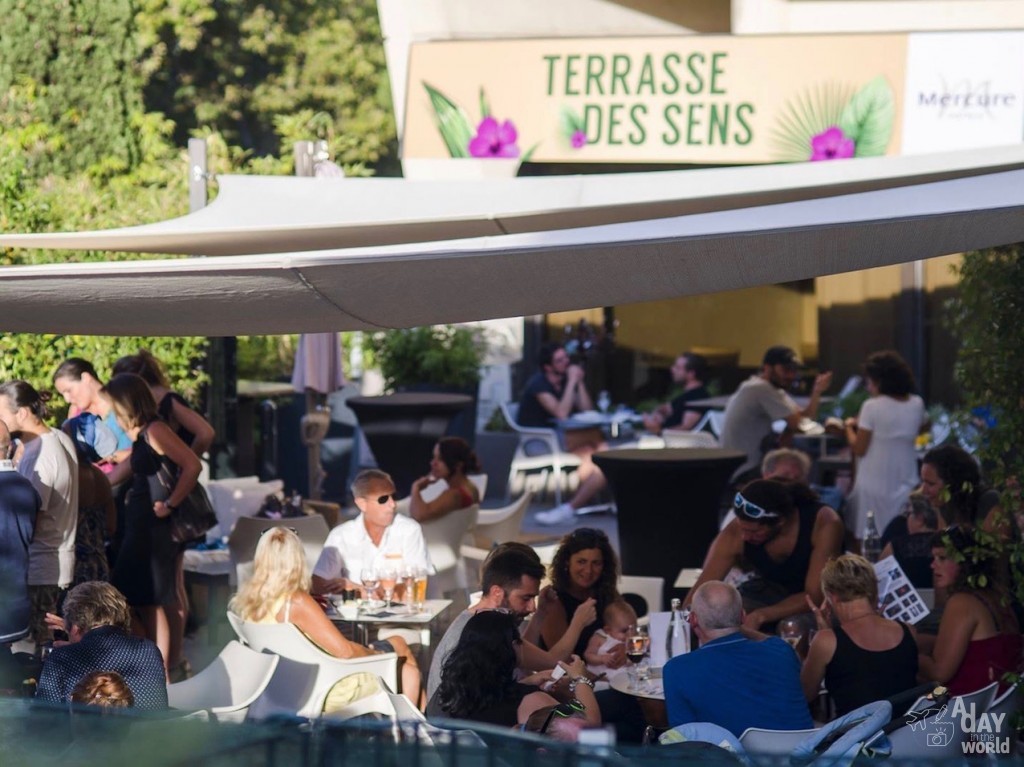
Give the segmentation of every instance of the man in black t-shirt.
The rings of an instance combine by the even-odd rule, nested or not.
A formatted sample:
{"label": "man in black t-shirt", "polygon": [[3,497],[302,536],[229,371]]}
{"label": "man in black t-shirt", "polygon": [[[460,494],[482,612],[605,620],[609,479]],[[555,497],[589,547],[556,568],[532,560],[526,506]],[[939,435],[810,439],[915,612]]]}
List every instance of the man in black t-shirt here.
{"label": "man in black t-shirt", "polygon": [[709,366],[703,356],[691,353],[684,353],[679,356],[671,368],[671,373],[674,385],[682,388],[682,392],[669,402],[662,405],[652,413],[644,417],[644,426],[650,433],[659,434],[666,429],[691,431],[701,418],[701,411],[687,408],[688,402],[710,397],[705,385]]}

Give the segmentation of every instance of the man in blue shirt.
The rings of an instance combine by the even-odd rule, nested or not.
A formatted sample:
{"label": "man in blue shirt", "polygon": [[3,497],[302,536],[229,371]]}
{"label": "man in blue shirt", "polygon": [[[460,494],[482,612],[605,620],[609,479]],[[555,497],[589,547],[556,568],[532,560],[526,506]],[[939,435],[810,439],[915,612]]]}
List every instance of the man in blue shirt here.
{"label": "man in blue shirt", "polygon": [[691,625],[701,644],[699,650],[673,658],[665,667],[663,676],[669,726],[675,726],[692,722],[711,722],[727,729],[737,736],[750,727],[784,730],[808,729],[814,726],[800,684],[800,662],[794,650],[777,637],[762,638],[741,630],[743,620],[742,599],[735,587],[720,581],[709,581],[697,589],[692,602]]}

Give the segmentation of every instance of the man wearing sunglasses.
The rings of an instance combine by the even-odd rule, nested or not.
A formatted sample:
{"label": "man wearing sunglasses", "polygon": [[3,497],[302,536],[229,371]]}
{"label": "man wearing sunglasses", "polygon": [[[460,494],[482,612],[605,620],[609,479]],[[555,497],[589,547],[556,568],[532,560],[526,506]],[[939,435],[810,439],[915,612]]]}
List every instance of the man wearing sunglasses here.
{"label": "man wearing sunglasses", "polygon": [[812,387],[811,395],[806,407],[800,408],[787,393],[792,387],[803,364],[794,350],[785,346],[772,346],[765,352],[761,371],[744,382],[728,401],[725,409],[720,442],[723,448],[738,450],[746,453],[746,461],[733,473],[732,482],[740,483],[755,476],[762,458],[762,443],[772,432],[772,423],[778,420],[785,420],[789,430],[798,431],[804,418],[812,419],[816,416],[821,397],[831,384],[832,372],[826,372],[817,376]]}
{"label": "man wearing sunglasses", "polygon": [[[733,511],[736,517],[725,526],[712,542],[696,585],[724,579],[733,568],[742,568],[754,576],[740,586],[746,612],[743,625],[752,630],[771,629],[781,619],[807,613],[807,595],[819,605],[822,598],[820,580],[822,570],[829,559],[841,553],[845,529],[838,514],[820,501],[816,494],[804,484],[772,480],[756,480],[744,486],[734,497]],[[691,602],[695,588],[686,599]]]}
{"label": "man wearing sunglasses", "polygon": [[361,513],[356,519],[344,523],[333,529],[328,536],[312,575],[312,591],[316,594],[338,593],[361,586],[359,579],[363,569],[382,569],[385,564],[401,561],[401,567],[422,568],[434,573],[419,523],[404,515],[396,514],[395,487],[390,475],[377,469],[367,469],[358,474],[351,487],[355,502]]}

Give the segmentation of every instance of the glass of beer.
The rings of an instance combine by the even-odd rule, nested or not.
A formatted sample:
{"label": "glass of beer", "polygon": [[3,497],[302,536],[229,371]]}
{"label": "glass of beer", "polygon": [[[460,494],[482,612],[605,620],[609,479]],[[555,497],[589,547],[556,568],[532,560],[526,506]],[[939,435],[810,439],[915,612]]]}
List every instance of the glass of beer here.
{"label": "glass of beer", "polygon": [[425,609],[428,575],[428,571],[424,568],[416,568],[414,572],[414,584],[412,604],[417,612],[421,612]]}

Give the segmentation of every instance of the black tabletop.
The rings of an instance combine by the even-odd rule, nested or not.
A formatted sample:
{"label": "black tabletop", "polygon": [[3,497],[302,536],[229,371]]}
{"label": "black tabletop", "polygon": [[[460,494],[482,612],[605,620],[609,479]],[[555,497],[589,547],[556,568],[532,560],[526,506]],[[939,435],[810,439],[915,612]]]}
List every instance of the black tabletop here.
{"label": "black tabletop", "polygon": [[393,394],[373,397],[360,396],[348,398],[345,403],[351,407],[369,406],[376,407],[405,407],[412,408],[426,406],[439,406],[462,407],[472,403],[472,398],[466,395],[435,392],[401,392]]}
{"label": "black tabletop", "polygon": [[739,459],[744,460],[746,455],[739,451],[717,448],[672,448],[652,449],[624,448],[598,452],[593,454],[592,458],[598,465],[615,463],[653,466],[661,464],[666,465],[677,465],[681,464],[694,465]]}

